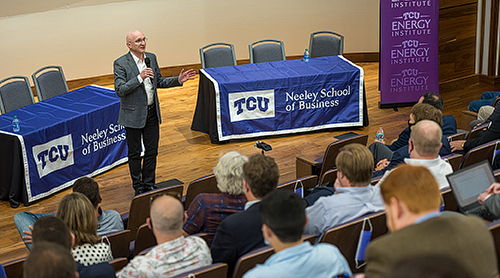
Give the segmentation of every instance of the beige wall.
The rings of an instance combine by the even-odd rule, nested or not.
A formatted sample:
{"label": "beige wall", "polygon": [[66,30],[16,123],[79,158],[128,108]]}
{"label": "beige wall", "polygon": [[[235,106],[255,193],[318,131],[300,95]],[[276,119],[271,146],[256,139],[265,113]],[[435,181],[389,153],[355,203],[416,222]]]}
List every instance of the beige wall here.
{"label": "beige wall", "polygon": [[149,38],[147,50],[158,54],[160,67],[199,63],[198,49],[202,46],[214,42],[223,41],[235,44],[237,59],[248,59],[248,43],[265,38],[274,38],[284,41],[287,56],[301,55],[308,44],[310,32],[321,30],[332,30],[345,35],[345,53],[366,52],[378,52],[379,1],[369,0],[255,0],[251,1],[233,0],[154,0],[129,1],[109,0],[50,0],[46,1],[21,0],[17,1],[4,1],[0,6],[0,28],[1,48],[0,79],[13,75],[30,75],[37,69],[46,65],[62,65],[68,80],[111,74],[113,60],[126,52],[125,35],[130,29],[140,29]]}

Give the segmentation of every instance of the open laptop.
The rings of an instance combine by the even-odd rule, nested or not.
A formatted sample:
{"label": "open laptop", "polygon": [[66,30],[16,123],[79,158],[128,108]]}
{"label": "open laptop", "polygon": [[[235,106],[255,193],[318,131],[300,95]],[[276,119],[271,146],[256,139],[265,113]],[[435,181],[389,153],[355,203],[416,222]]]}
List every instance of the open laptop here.
{"label": "open laptop", "polygon": [[478,201],[478,196],[485,191],[496,181],[490,163],[486,160],[481,162],[457,171],[446,176],[451,188],[453,194],[457,202],[460,213],[477,215],[489,221],[490,215],[489,211],[485,210]]}

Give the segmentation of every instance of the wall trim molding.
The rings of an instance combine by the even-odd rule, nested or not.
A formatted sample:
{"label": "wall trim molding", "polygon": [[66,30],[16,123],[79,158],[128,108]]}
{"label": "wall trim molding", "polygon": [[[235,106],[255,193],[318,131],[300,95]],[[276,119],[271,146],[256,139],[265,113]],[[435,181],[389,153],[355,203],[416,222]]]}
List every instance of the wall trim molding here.
{"label": "wall trim molding", "polygon": [[[73,90],[79,88],[92,84],[101,85],[101,86],[110,85],[114,84],[114,78],[113,74],[84,78],[69,80],[67,82],[69,90]],[[379,62],[379,52],[367,52],[365,53],[345,53],[344,57],[355,63],[372,62]],[[160,68],[162,76],[167,77],[177,76],[181,69],[193,69],[198,72],[201,68],[201,63],[191,64],[176,66],[166,67]],[[237,65],[244,64],[249,64],[251,60],[247,59],[237,60]],[[291,60],[302,59],[302,56],[297,55],[293,56],[287,56],[287,60]],[[33,92],[35,93],[34,87]]]}

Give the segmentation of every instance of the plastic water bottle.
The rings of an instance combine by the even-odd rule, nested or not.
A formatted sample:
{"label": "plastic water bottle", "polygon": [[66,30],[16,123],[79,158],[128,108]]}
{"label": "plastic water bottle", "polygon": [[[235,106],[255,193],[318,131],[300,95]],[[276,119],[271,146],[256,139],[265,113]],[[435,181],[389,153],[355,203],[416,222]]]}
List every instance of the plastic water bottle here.
{"label": "plastic water bottle", "polygon": [[20,131],[20,123],[17,117],[18,116],[14,116],[14,118],[12,122],[13,130],[13,131],[17,133],[18,132]]}
{"label": "plastic water bottle", "polygon": [[304,54],[304,61],[307,62],[309,61],[309,53],[308,48],[306,48]]}
{"label": "plastic water bottle", "polygon": [[383,127],[380,127],[377,132],[376,136],[377,140],[381,142],[384,141],[384,132],[382,128]]}

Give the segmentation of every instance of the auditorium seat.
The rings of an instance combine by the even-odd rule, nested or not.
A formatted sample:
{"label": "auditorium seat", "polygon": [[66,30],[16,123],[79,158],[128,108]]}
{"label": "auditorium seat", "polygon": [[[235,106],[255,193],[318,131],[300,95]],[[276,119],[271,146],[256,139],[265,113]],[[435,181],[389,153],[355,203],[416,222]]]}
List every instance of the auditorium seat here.
{"label": "auditorium seat", "polygon": [[465,140],[468,140],[476,138],[478,133],[487,128],[489,124],[483,124],[475,128],[468,133],[467,134],[465,138]]}
{"label": "auditorium seat", "polygon": [[34,83],[39,101],[42,101],[55,96],[61,95],[69,91],[66,81],[64,73],[61,66],[45,66],[36,71],[32,74],[32,78]]}
{"label": "auditorium seat", "polygon": [[336,166],[335,160],[340,149],[345,146],[352,143],[358,143],[364,145],[366,145],[368,139],[368,135],[364,134],[357,134],[345,139],[338,140],[328,145],[325,152],[323,156],[317,159],[311,159],[310,157],[302,156],[296,156],[296,177],[299,178],[305,176],[312,175],[316,175],[321,178],[327,170],[332,169]]}
{"label": "auditorium seat", "polygon": [[35,100],[31,88],[28,77],[24,76],[13,76],[4,79],[0,81],[0,112],[4,114],[9,112],[29,105],[35,103]]}
{"label": "auditorium seat", "polygon": [[325,186],[325,184],[329,184],[326,186],[332,187],[337,177],[337,168],[333,168],[333,169],[328,170],[322,175],[320,180],[318,184],[318,186]]}
{"label": "auditorium seat", "polygon": [[459,133],[448,136],[447,138],[449,142],[461,140],[465,140],[465,136],[466,137],[468,133],[464,132],[460,133]]}
{"label": "auditorium seat", "polygon": [[187,188],[186,194],[183,198],[184,208],[186,211],[189,207],[189,206],[196,196],[201,193],[221,193],[217,186],[217,181],[215,176],[212,174],[191,181]]}
{"label": "auditorium seat", "polygon": [[442,159],[446,160],[452,167],[453,171],[457,171],[458,170],[463,159],[463,155],[461,154],[453,153],[442,157]]}
{"label": "auditorium seat", "polygon": [[441,192],[442,199],[444,203],[444,210],[449,211],[458,211],[458,205],[456,200],[454,196],[450,187],[446,187],[440,190]]}
{"label": "auditorium seat", "polygon": [[216,263],[214,264],[194,269],[178,275],[172,276],[170,277],[173,278],[223,278],[227,277],[228,267],[228,265],[224,263]]}
{"label": "auditorium seat", "polygon": [[351,270],[355,273],[363,272],[363,267],[356,268],[355,257],[359,239],[363,224],[364,219],[370,219],[373,229],[371,239],[372,240],[387,233],[388,231],[386,224],[386,216],[385,212],[379,212],[375,213],[372,213],[344,224],[339,225],[327,231],[320,240],[321,243],[329,243],[337,246],[348,262]]}
{"label": "auditorium seat", "polygon": [[274,254],[274,250],[272,246],[265,246],[254,250],[246,254],[239,258],[235,266],[234,272],[232,276],[234,278],[240,278],[249,270],[253,268],[258,264],[263,264],[270,256]]}
{"label": "auditorium seat", "polygon": [[23,258],[11,261],[4,264],[3,265],[6,275],[9,278],[23,278],[23,266],[26,259],[27,258]]}
{"label": "auditorium seat", "polygon": [[128,262],[127,258],[119,257],[121,258],[116,258],[109,262],[110,265],[114,268],[115,272],[117,272],[119,271],[128,264]]}
{"label": "auditorium seat", "polygon": [[147,224],[142,224],[138,229],[136,234],[135,241],[130,243],[130,254],[134,254],[133,255],[132,257],[137,255],[143,251],[144,250],[148,249],[157,245],[157,242],[155,237],[153,233],[150,229]]}
{"label": "auditorium seat", "polygon": [[497,266],[500,270],[500,219],[498,220],[496,220],[488,224],[488,228],[492,234],[494,241],[495,248],[497,257]]}
{"label": "auditorium seat", "polygon": [[131,234],[130,230],[124,230],[122,231],[121,231],[105,235],[108,239],[110,243],[111,247],[111,250],[114,258],[118,258],[123,257],[127,258],[129,255],[129,247],[128,247],[130,242]]}
{"label": "auditorium seat", "polygon": [[206,68],[228,66],[236,66],[236,60],[234,47],[232,44],[219,42],[220,43],[213,43],[205,46],[199,49],[200,56],[202,68]]}
{"label": "auditorium seat", "polygon": [[315,188],[318,182],[318,177],[315,175],[310,175],[308,176],[307,176],[292,180],[278,185],[277,188],[278,189],[294,190],[294,189],[302,187],[300,186],[301,182],[303,187],[304,192],[304,196],[307,196],[309,192],[308,188],[309,189]]}
{"label": "auditorium seat", "polygon": [[480,162],[484,160],[488,160],[490,164],[492,163],[494,151],[495,151],[497,143],[497,141],[493,141],[489,142],[473,148],[467,152],[464,156],[462,161],[458,169],[462,169]]}
{"label": "auditorium seat", "polygon": [[284,45],[282,41],[271,39],[264,39],[266,40],[261,40],[251,43],[248,47],[249,49],[250,63],[254,63],[269,62],[275,61],[286,60]]}
{"label": "auditorium seat", "polygon": [[131,202],[129,212],[122,215],[122,220],[127,223],[127,229],[131,231],[130,237],[130,241],[134,241],[138,229],[141,225],[145,223],[150,214],[150,207],[151,197],[157,194],[165,194],[173,196],[181,200],[183,191],[183,185],[174,185],[154,190],[135,196]]}

